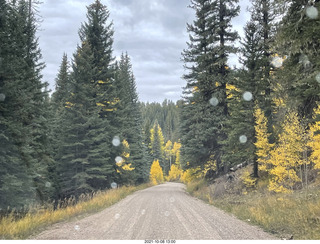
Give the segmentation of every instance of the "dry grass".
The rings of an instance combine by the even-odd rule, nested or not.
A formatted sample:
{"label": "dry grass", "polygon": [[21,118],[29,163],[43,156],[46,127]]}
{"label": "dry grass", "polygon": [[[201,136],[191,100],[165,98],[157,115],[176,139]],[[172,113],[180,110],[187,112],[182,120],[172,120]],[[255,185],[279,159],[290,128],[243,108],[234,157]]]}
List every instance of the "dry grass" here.
{"label": "dry grass", "polygon": [[88,196],[83,195],[78,203],[74,204],[73,198],[66,202],[66,207],[55,210],[51,208],[35,210],[35,209],[29,211],[26,216],[18,220],[12,214],[0,220],[0,239],[24,239],[38,231],[40,229],[58,222],[65,221],[77,216],[83,215],[84,214],[97,212],[112,205],[134,192],[149,187],[148,183],[137,187],[132,186],[109,190],[104,192],[96,193],[92,198]]}
{"label": "dry grass", "polygon": [[319,190],[315,190],[307,194],[299,192],[296,192],[290,195],[279,194],[275,195],[268,194],[264,195],[253,193],[243,196],[228,196],[214,201],[214,205],[215,205],[235,215],[243,220],[249,221],[260,226],[269,232],[276,234],[280,237],[292,237],[295,239],[320,239],[320,203]]}
{"label": "dry grass", "polygon": [[187,186],[187,192],[196,197],[211,204],[213,203],[212,200],[212,192],[210,188],[210,186],[208,186],[205,180],[201,179],[202,180],[193,181],[188,183]]}
{"label": "dry grass", "polygon": [[320,187],[317,185],[310,189],[297,191],[291,194],[273,194],[267,191],[263,188],[255,191],[247,192],[240,194],[231,194],[227,192],[223,195],[218,197],[214,196],[214,185],[209,186],[203,182],[192,182],[187,188],[192,195],[199,198],[224,210],[231,213],[241,219],[261,227],[268,232],[272,233],[281,238],[290,238],[304,240],[320,240]]}

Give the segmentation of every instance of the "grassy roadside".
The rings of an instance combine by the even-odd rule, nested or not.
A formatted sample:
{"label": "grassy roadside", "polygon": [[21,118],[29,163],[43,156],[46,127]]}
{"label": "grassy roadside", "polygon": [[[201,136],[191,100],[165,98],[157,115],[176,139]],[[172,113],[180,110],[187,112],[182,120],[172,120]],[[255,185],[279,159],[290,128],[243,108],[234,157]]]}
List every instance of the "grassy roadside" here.
{"label": "grassy roadside", "polygon": [[16,221],[12,214],[0,220],[0,239],[7,239],[11,240],[20,239],[25,239],[29,236],[35,233],[40,229],[56,223],[69,220],[77,216],[94,213],[98,212],[116,203],[122,199],[136,191],[144,189],[150,186],[149,184],[144,184],[139,186],[120,187],[122,188],[108,190],[104,192],[96,193],[93,198],[89,199],[85,196],[75,205],[71,203],[66,207],[54,211],[52,208],[36,210],[32,210],[24,217]]}
{"label": "grassy roadside", "polygon": [[213,185],[208,185],[204,180],[194,182],[190,182],[187,186],[187,191],[194,196],[203,200],[238,217],[240,219],[259,226],[268,232],[276,235],[277,237],[285,239],[316,240],[320,240],[320,189],[319,185],[315,185],[307,190],[303,190],[297,191],[291,194],[273,194],[262,189],[260,189],[242,194],[234,194],[226,193],[219,196],[215,196],[217,186]]}

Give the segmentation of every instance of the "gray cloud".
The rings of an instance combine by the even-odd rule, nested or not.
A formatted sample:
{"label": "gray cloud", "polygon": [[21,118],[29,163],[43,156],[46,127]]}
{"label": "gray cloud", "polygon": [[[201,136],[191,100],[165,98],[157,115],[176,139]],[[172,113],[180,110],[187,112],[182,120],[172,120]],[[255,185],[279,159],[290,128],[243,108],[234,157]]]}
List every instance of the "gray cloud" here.
{"label": "gray cloud", "polygon": [[[113,20],[115,33],[114,38],[114,55],[119,57],[121,53],[127,51],[132,60],[133,69],[136,79],[140,100],[162,102],[165,98],[173,100],[179,99],[185,82],[181,78],[184,72],[181,60],[181,52],[185,48],[188,37],[186,30],[186,23],[191,23],[194,17],[193,9],[187,8],[191,0],[101,0],[108,8],[110,12],[110,20]],[[45,0],[39,10],[43,20],[41,28],[39,41],[44,60],[47,64],[47,68],[43,72],[45,80],[50,83],[50,88],[54,89],[54,82],[64,51],[71,59],[79,40],[78,31],[82,23],[86,21],[86,7],[94,0]],[[244,11],[249,0],[241,1],[242,10],[241,14],[234,22],[234,28],[242,32],[243,25],[247,19],[247,15]],[[232,57],[230,62],[236,64],[236,58]]]}

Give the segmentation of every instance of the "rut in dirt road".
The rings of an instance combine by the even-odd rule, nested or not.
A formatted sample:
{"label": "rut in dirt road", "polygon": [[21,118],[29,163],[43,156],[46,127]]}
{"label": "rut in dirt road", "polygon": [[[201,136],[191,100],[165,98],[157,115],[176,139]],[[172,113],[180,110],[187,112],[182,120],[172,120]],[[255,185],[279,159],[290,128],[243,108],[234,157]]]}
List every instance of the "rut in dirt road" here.
{"label": "rut in dirt road", "polygon": [[185,191],[185,185],[178,183],[166,183],[137,192],[127,197],[118,203],[98,213],[82,219],[66,223],[56,224],[32,239],[80,239],[125,240],[166,239],[187,240],[200,239],[198,240],[241,239],[276,239],[275,237],[263,231],[257,227],[252,226],[229,215],[218,209],[188,195]]}

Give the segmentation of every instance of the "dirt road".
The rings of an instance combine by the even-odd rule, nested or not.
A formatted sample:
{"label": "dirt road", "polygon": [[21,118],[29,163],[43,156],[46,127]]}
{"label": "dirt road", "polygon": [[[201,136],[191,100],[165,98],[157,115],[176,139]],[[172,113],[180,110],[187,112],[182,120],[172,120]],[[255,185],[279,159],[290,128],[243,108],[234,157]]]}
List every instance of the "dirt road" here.
{"label": "dirt road", "polygon": [[165,239],[188,240],[197,239],[201,240],[220,239],[277,239],[258,228],[254,227],[227,214],[218,209],[190,196],[185,192],[183,184],[175,183],[167,183],[136,192],[118,203],[106,209],[101,212],[79,220],[75,220],[71,222],[56,224],[32,239],[68,239],[79,240],[77,239],[130,240],[136,239],[141,240],[160,240]]}

